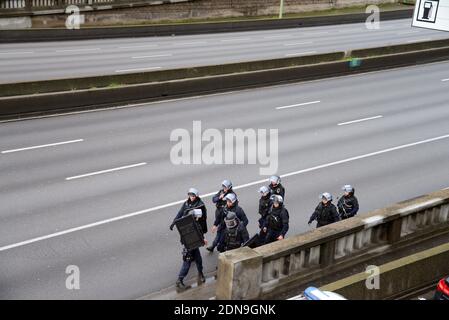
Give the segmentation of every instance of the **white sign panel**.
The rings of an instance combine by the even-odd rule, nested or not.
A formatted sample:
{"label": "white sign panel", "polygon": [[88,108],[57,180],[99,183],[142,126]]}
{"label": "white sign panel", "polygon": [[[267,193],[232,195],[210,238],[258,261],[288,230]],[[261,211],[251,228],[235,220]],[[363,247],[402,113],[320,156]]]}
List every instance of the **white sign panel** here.
{"label": "white sign panel", "polygon": [[416,0],[416,2],[413,19],[412,26],[438,30],[449,31],[449,0]]}

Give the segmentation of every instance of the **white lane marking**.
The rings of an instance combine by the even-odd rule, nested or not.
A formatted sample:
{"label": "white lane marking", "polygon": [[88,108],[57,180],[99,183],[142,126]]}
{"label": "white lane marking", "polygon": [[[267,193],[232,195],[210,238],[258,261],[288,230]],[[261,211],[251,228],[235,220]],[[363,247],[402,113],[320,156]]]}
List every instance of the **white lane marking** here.
{"label": "white lane marking", "polygon": [[250,38],[235,38],[233,39],[223,39],[219,41],[223,42],[227,42],[240,41],[244,41],[252,39]]}
{"label": "white lane marking", "polygon": [[445,79],[440,80],[443,82],[449,81],[449,78],[447,78]]}
{"label": "white lane marking", "polygon": [[0,54],[4,55],[11,54],[30,54],[34,53],[34,51],[30,51],[16,52],[9,51],[5,52],[0,52]]}
{"label": "white lane marking", "polygon": [[398,35],[401,35],[412,34],[421,32],[418,30],[414,30],[416,31],[408,31],[395,33]]}
{"label": "white lane marking", "polygon": [[126,49],[143,48],[151,48],[158,47],[158,45],[154,44],[150,44],[152,45],[143,45],[133,46],[117,47],[120,49]]}
{"label": "white lane marking", "polygon": [[55,52],[61,53],[68,52],[72,52],[89,51],[97,51],[102,49],[100,48],[80,48],[78,49],[70,49],[56,50]]}
{"label": "white lane marking", "polygon": [[76,139],[78,140],[73,140],[61,142],[54,143],[41,145],[34,146],[21,148],[8,150],[3,151],[0,153],[4,154],[22,151],[30,150],[48,147],[56,146],[74,143],[85,141],[82,139]]}
{"label": "white lane marking", "polygon": [[152,70],[161,69],[161,67],[149,67],[145,68],[141,68],[129,69],[124,69],[114,71],[116,72],[116,73],[137,71],[145,71]]}
{"label": "white lane marking", "polygon": [[76,176],[69,177],[64,180],[67,180],[68,181],[83,178],[98,175],[117,171],[142,166],[148,164],[145,162],[141,162],[143,163],[139,163],[115,168],[93,172]]}
{"label": "white lane marking", "polygon": [[375,116],[367,118],[360,119],[346,122],[340,123],[338,123],[338,126],[340,126],[356,123],[362,122],[370,120],[372,120],[384,117],[381,115],[377,115],[379,116]]}
{"label": "white lane marking", "polygon": [[293,35],[276,35],[274,36],[268,36],[262,38],[264,39],[278,39],[291,37]]}
{"label": "white lane marking", "polygon": [[175,43],[172,45],[177,46],[192,45],[203,44],[207,44],[207,42],[187,42],[183,43]]}
{"label": "white lane marking", "polygon": [[386,153],[403,149],[408,148],[419,145],[428,143],[445,139],[449,138],[449,134],[440,136],[419,141],[394,147],[389,148],[374,152],[366,154],[345,159],[325,164],[310,168],[293,172],[287,174],[281,175],[281,178],[299,174],[316,170],[333,166],[349,162],[366,158]]}
{"label": "white lane marking", "polygon": [[317,52],[315,51],[309,51],[309,52],[293,53],[287,54],[285,55],[286,57],[297,56],[301,55],[314,54]]}
{"label": "white lane marking", "polygon": [[[0,247],[0,252],[48,239],[98,226],[109,223],[144,214],[184,203],[185,199],[176,201],[162,205],[112,218],[65,230],[44,236],[34,238],[24,241]],[[449,138],[449,134],[398,146],[389,148],[374,152],[353,157],[305,169],[296,171],[281,175],[281,178],[292,176],[325,168],[349,162],[374,156],[419,145],[441,140]],[[262,180],[254,181],[249,183],[234,187],[236,190],[259,184],[266,183],[268,179],[260,179]],[[214,195],[216,191],[201,195],[204,198]]]}
{"label": "white lane marking", "polygon": [[309,36],[313,36],[320,35],[328,34],[331,32],[324,32],[308,33],[307,32],[303,35]]}
{"label": "white lane marking", "polygon": [[291,108],[295,107],[308,105],[313,104],[319,103],[322,101],[312,101],[310,102],[301,103],[297,104],[284,106],[280,107],[276,107],[277,110],[285,109],[287,108]]}
{"label": "white lane marking", "polygon": [[423,38],[421,39],[409,40],[405,41],[408,43],[421,42],[430,41],[433,39],[431,38]]}
{"label": "white lane marking", "polygon": [[295,43],[287,43],[283,45],[285,46],[293,46],[302,45],[311,44],[314,42],[299,42]]}
{"label": "white lane marking", "polygon": [[158,55],[153,55],[143,56],[139,56],[131,57],[134,59],[141,59],[150,58],[167,57],[172,56],[172,54],[160,54]]}

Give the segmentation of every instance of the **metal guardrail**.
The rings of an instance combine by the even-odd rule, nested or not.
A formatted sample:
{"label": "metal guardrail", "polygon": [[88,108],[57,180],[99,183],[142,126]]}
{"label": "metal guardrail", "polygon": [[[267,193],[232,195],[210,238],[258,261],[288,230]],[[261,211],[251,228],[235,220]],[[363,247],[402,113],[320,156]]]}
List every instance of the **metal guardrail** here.
{"label": "metal guardrail", "polygon": [[449,190],[437,192],[364,215],[329,225],[308,233],[296,236],[255,249],[243,248],[220,254],[219,261],[217,291],[217,298],[224,299],[257,299],[282,289],[285,284],[299,283],[304,279],[317,272],[323,275],[327,269],[334,269],[338,265],[360,262],[363,257],[375,252],[383,252],[396,245],[412,241],[449,228]]}
{"label": "metal guardrail", "polygon": [[6,11],[7,9],[14,10],[18,10],[22,9],[24,10],[47,9],[55,9],[64,8],[70,5],[89,5],[114,4],[129,3],[132,1],[118,0],[0,0],[0,10]]}

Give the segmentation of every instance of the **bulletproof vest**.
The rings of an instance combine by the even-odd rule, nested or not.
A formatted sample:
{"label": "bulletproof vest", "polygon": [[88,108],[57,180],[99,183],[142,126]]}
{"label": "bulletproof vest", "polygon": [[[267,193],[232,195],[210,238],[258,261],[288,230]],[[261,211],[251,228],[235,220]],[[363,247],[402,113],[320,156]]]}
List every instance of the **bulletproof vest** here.
{"label": "bulletproof vest", "polygon": [[270,213],[267,218],[268,228],[270,229],[279,231],[282,230],[282,225],[281,210],[277,211],[279,212],[270,212]]}
{"label": "bulletproof vest", "polygon": [[282,189],[281,185],[279,184],[275,187],[274,187],[271,185],[269,185],[269,187],[271,191],[271,193],[277,195],[281,195]]}
{"label": "bulletproof vest", "polygon": [[[226,200],[223,199],[219,200],[216,204],[216,206],[218,209],[226,206]],[[236,195],[234,191],[232,189],[227,192],[224,192],[222,188],[220,191],[223,192],[224,196],[229,195],[227,194],[232,194]]]}
{"label": "bulletproof vest", "polygon": [[[226,204],[226,200],[220,199],[222,200],[218,200],[218,202],[216,204],[216,208],[219,208],[217,209],[224,207]],[[222,191],[221,189],[220,192],[223,192],[224,195],[226,195],[231,192],[224,193],[223,189]]]}
{"label": "bulletproof vest", "polygon": [[319,215],[317,218],[317,222],[322,225],[331,223],[332,222],[331,219],[331,205],[326,206],[322,205],[320,214]]}
{"label": "bulletproof vest", "polygon": [[261,198],[260,200],[260,204],[259,208],[261,212],[258,213],[261,213],[263,217],[264,216],[268,214],[270,207],[270,198],[268,197],[266,198]]}
{"label": "bulletproof vest", "polygon": [[232,229],[226,229],[226,246],[227,250],[230,250],[235,249],[241,247],[241,242],[239,241],[239,237],[238,226]]}
{"label": "bulletproof vest", "polygon": [[353,197],[344,197],[343,200],[343,208],[344,208],[346,212],[348,212],[352,210],[354,205]]}

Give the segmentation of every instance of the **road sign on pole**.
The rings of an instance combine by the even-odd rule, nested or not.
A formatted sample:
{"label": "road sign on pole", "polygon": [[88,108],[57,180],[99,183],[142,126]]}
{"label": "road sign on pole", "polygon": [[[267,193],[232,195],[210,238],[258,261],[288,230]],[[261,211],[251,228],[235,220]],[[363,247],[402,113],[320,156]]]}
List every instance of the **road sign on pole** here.
{"label": "road sign on pole", "polygon": [[449,31],[449,0],[416,0],[416,3],[413,17],[412,26],[417,27],[439,30],[445,31]]}
{"label": "road sign on pole", "polygon": [[280,0],[280,4],[279,15],[279,19],[282,19],[283,18],[284,6],[284,0]]}

